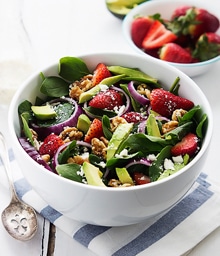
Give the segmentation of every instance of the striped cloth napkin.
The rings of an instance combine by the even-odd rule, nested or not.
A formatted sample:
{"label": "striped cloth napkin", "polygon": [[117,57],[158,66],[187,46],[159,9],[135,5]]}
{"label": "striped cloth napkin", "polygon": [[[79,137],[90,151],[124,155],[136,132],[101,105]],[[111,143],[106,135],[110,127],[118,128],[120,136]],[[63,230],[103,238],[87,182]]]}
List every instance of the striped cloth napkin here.
{"label": "striped cloth napkin", "polygon": [[[161,215],[139,224],[135,224],[122,227],[104,227],[81,223],[70,219],[58,212],[47,204],[31,187],[22,175],[13,153],[13,149],[9,149],[9,154],[12,167],[14,177],[14,184],[19,197],[24,201],[34,207],[38,213],[47,219],[56,226],[96,254],[102,256],[108,256],[112,255],[116,256],[151,255],[164,255],[175,256],[184,254],[195,246],[220,225],[220,186],[205,173],[201,173],[193,186],[183,199],[179,202],[171,209]],[[0,159],[0,183],[8,187],[7,179]]]}

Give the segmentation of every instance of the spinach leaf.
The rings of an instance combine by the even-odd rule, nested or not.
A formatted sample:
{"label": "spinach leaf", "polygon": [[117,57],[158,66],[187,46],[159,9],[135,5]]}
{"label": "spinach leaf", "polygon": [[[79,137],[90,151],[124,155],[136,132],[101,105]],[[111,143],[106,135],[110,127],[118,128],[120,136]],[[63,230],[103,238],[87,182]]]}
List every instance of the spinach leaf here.
{"label": "spinach leaf", "polygon": [[112,135],[110,121],[108,117],[109,116],[104,115],[102,118],[102,124],[104,136],[109,140],[111,139]]}
{"label": "spinach leaf", "polygon": [[170,158],[171,154],[170,151],[172,146],[165,146],[157,156],[157,158],[152,164],[149,168],[149,176],[151,180],[152,181],[156,181],[160,176],[163,171],[163,163],[165,158]]}
{"label": "spinach leaf", "polygon": [[31,115],[30,113],[33,111],[31,109],[32,103],[27,100],[24,100],[18,107],[18,111],[19,115],[20,115],[25,112],[28,113],[30,114],[30,117]]}
{"label": "spinach leaf", "polygon": [[65,164],[70,156],[72,156],[75,151],[76,143],[76,141],[74,140],[59,154],[58,159],[58,163],[61,164]]}
{"label": "spinach leaf", "polygon": [[23,112],[25,113],[21,114],[21,119],[23,126],[23,131],[25,135],[26,138],[28,139],[32,146],[34,146],[34,141],[32,135],[32,133],[30,129],[27,121],[27,117],[25,117],[25,114],[28,112]]}
{"label": "spinach leaf", "polygon": [[61,176],[68,179],[78,182],[82,182],[83,178],[81,175],[79,175],[81,169],[81,165],[76,164],[74,163],[70,163],[72,164],[67,164],[57,165],[56,170],[60,176]]}
{"label": "spinach leaf", "polygon": [[49,76],[44,79],[41,85],[40,90],[42,93],[50,97],[58,97],[65,96],[69,94],[69,83],[62,79],[62,78],[54,76]]}
{"label": "spinach leaf", "polygon": [[109,117],[110,118],[117,116],[117,115],[118,114],[113,111],[101,109],[93,107],[89,107],[91,106],[87,107],[84,108],[85,112],[97,118],[101,118],[105,115]]}
{"label": "spinach leaf", "polygon": [[204,126],[207,120],[207,114],[203,114],[203,115],[196,129],[196,133],[199,138],[202,139],[203,137],[203,130],[207,128],[208,127],[204,128]]}
{"label": "spinach leaf", "polygon": [[145,156],[150,153],[160,152],[164,146],[165,146],[170,142],[168,142],[164,139],[152,136],[147,135],[145,134],[139,133],[137,134],[133,134],[131,135],[121,143],[116,153],[119,152],[120,152],[124,149],[127,149],[129,153],[130,154],[138,152],[140,152]]}
{"label": "spinach leaf", "polygon": [[87,66],[83,60],[79,58],[75,57],[64,57],[60,59],[59,66],[59,75],[66,80],[71,81],[79,80],[84,76],[89,74],[90,73]]}

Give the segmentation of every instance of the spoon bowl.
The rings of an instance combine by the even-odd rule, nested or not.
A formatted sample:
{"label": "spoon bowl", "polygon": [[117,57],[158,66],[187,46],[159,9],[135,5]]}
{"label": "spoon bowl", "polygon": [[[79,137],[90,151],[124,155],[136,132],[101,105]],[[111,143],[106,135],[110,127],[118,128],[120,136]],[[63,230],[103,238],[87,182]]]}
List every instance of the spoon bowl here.
{"label": "spoon bowl", "polygon": [[9,158],[7,153],[7,149],[4,137],[0,132],[0,138],[3,148],[1,157],[4,165],[9,183],[11,194],[11,200],[9,204],[3,211],[1,216],[2,222],[7,232],[15,239],[25,241],[30,239],[36,234],[37,228],[37,216],[35,210],[30,206],[21,201],[18,197],[14,188],[12,176],[9,163]]}

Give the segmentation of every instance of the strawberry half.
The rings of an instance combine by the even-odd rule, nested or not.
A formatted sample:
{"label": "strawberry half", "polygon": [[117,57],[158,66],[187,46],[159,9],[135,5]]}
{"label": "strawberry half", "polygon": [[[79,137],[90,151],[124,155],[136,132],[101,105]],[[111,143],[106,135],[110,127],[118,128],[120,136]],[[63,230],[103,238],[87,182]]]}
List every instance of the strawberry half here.
{"label": "strawberry half", "polygon": [[193,61],[193,59],[189,51],[188,51],[179,45],[175,43],[167,43],[160,49],[159,53],[159,57],[161,60],[178,63],[192,63]]}
{"label": "strawberry half", "polygon": [[90,143],[93,138],[101,138],[99,137],[103,136],[102,122],[99,119],[95,118],[92,122],[84,138],[84,141],[88,143]]}
{"label": "strawberry half", "polygon": [[196,47],[193,53],[193,56],[201,61],[205,61],[213,58],[219,55],[220,55],[220,37],[218,34],[210,32],[208,32],[203,34],[199,37],[199,38],[196,44]]}
{"label": "strawberry half", "polygon": [[51,158],[52,157],[53,157],[59,147],[64,144],[64,141],[58,136],[53,133],[49,135],[44,139],[44,140],[39,149],[39,154],[42,155],[49,154]]}
{"label": "strawberry half", "polygon": [[104,79],[108,77],[112,76],[106,65],[103,63],[99,63],[96,67],[94,71],[92,81],[92,85],[94,86],[98,84]]}
{"label": "strawberry half", "polygon": [[177,39],[177,36],[172,32],[165,27],[159,20],[155,20],[153,24],[151,26],[143,40],[142,45],[143,48],[146,49],[153,49],[162,47],[163,45],[167,43],[172,42]]}
{"label": "strawberry half", "polygon": [[131,28],[131,37],[135,45],[140,48],[142,47],[142,42],[149,29],[154,21],[152,18],[148,17],[137,17],[132,21]]}
{"label": "strawberry half", "polygon": [[190,110],[194,105],[194,103],[193,102],[189,100],[173,94],[173,93],[170,92],[162,89],[153,89],[150,96],[150,101],[153,112],[154,111],[158,113],[163,116],[167,117],[167,118],[171,117],[172,114],[174,110],[179,109]]}
{"label": "strawberry half", "polygon": [[111,89],[109,89],[99,93],[89,102],[89,106],[96,108],[103,109],[113,110],[116,106],[117,108],[123,105],[123,99],[121,94],[115,90]]}
{"label": "strawberry half", "polygon": [[188,154],[189,156],[193,156],[196,152],[198,149],[198,138],[195,134],[191,133],[189,133],[179,142],[174,146],[171,148],[171,152],[172,156],[176,156]]}
{"label": "strawberry half", "polygon": [[121,117],[122,117],[129,123],[137,123],[142,121],[146,119],[146,118],[143,117],[140,113],[131,111],[132,112],[128,112],[122,115]]}

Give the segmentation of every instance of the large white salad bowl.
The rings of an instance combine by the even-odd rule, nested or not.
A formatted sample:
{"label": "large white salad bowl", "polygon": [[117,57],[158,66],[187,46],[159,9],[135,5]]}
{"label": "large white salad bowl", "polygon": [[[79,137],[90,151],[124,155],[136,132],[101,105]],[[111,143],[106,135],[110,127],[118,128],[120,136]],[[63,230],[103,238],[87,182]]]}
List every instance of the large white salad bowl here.
{"label": "large white salad bowl", "polygon": [[[36,192],[52,207],[71,219],[86,223],[107,226],[122,226],[141,222],[161,213],[173,206],[187,193],[202,170],[207,155],[213,129],[213,119],[210,106],[205,96],[201,90],[193,80],[177,69],[166,63],[150,58],[148,59],[138,54],[104,53],[99,53],[80,56],[92,71],[98,63],[102,62],[108,65],[118,65],[136,68],[140,69],[144,72],[158,79],[167,90],[172,85],[176,77],[180,77],[180,87],[179,94],[193,101],[196,105],[200,105],[202,109],[208,116],[208,125],[204,141],[200,151],[193,160],[188,165],[178,172],[162,180],[145,185],[121,188],[98,187],[75,182],[61,177],[47,170],[32,159],[22,148],[18,140],[20,133],[20,126],[18,114],[18,106],[22,101],[27,100],[34,102],[36,96],[41,96],[39,89],[41,78],[38,71],[22,84],[15,94],[10,105],[8,120],[10,129],[10,134],[13,144],[13,149],[24,176]],[[41,70],[46,75],[58,75],[58,62],[46,68]]]}

